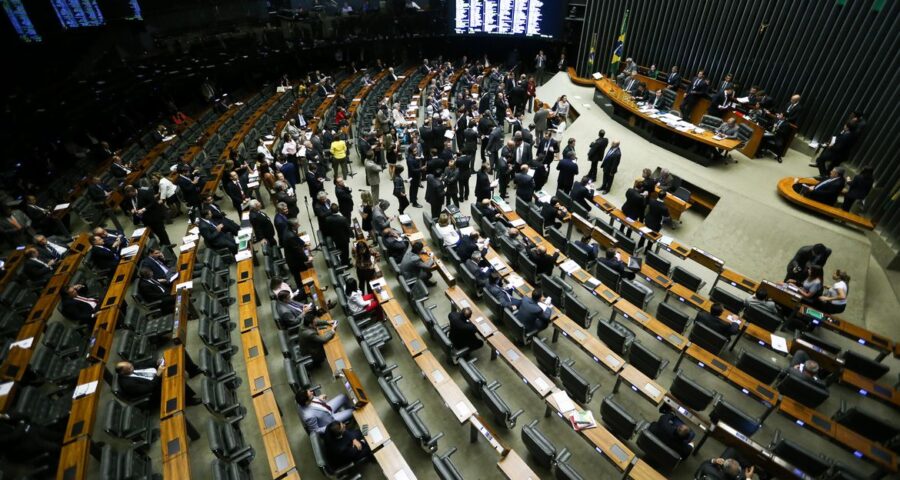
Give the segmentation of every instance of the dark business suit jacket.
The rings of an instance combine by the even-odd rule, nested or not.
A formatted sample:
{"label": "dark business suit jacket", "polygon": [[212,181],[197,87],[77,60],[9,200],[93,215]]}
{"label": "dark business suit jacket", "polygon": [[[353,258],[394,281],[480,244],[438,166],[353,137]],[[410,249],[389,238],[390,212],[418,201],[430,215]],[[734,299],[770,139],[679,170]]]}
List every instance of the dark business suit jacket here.
{"label": "dark business suit jacket", "polygon": [[523,297],[516,313],[516,317],[525,327],[528,332],[543,330],[549,323],[553,311],[549,309],[544,310],[533,300],[529,297]]}
{"label": "dark business suit jacket", "polygon": [[590,144],[589,150],[587,156],[589,161],[594,162],[598,162],[604,158],[604,154],[608,145],[609,141],[607,138],[603,137],[604,138],[598,138]]}
{"label": "dark business suit jacket", "polygon": [[35,284],[44,285],[53,276],[55,269],[43,262],[32,258],[27,258],[23,266],[23,270],[26,277]]}
{"label": "dark business suit jacket", "polygon": [[118,249],[114,250],[100,246],[93,246],[91,249],[91,258],[93,263],[99,268],[103,270],[110,270],[114,269],[118,266],[119,260]]}
{"label": "dark business suit jacket", "polygon": [[92,322],[94,310],[89,304],[72,298],[64,297],[61,302],[61,312],[64,317],[75,322],[88,325]]}
{"label": "dark business suit jacket", "polygon": [[572,201],[581,205],[588,210],[591,210],[592,206],[592,199],[591,192],[585,185],[580,182],[575,182],[571,190],[570,197]]}
{"label": "dark business suit jacket", "polygon": [[276,244],[275,235],[275,228],[268,216],[268,215],[261,211],[251,211],[249,214],[249,219],[255,236],[257,240],[266,239],[271,244]]}
{"label": "dark business suit jacket", "polygon": [[525,173],[516,173],[514,178],[517,188],[516,194],[518,198],[521,198],[527,202],[531,202],[534,192],[535,186],[535,182],[533,178]]}
{"label": "dark business suit jacket", "polygon": [[684,423],[675,415],[671,413],[664,413],[661,417],[650,425],[649,430],[667,446],[678,453],[682,459],[687,458],[693,449],[689,444],[695,435],[693,431],[684,439],[678,438],[676,434],[677,428]]}
{"label": "dark business suit jacket", "polygon": [[579,171],[577,163],[573,160],[568,158],[563,158],[557,165],[557,170],[559,171],[558,180],[558,188],[566,192],[570,191],[577,175],[578,175]]}
{"label": "dark business suit jacket", "polygon": [[602,162],[600,166],[603,170],[613,174],[617,172],[617,169],[620,163],[621,155],[620,148],[616,147],[609,150],[604,157]]}
{"label": "dark business suit jacket", "polygon": [[479,348],[483,343],[478,337],[478,331],[475,325],[465,319],[460,311],[454,311],[449,314],[449,335],[452,345],[456,348]]}
{"label": "dark business suit jacket", "polygon": [[645,223],[647,227],[657,232],[661,229],[664,218],[669,217],[668,209],[665,205],[664,202],[657,199],[650,201],[648,207],[644,223]]}
{"label": "dark business suit jacket", "polygon": [[469,259],[474,252],[478,251],[478,246],[475,240],[471,239],[468,235],[463,235],[460,240],[455,249],[460,259],[464,261]]}
{"label": "dark business suit jacket", "polygon": [[217,231],[215,222],[210,222],[204,219],[199,219],[198,224],[200,234],[208,246],[214,249],[228,248],[231,249],[236,248],[236,242],[233,236],[224,230]]}
{"label": "dark business suit jacket", "polygon": [[545,252],[541,253],[533,249],[529,254],[530,259],[537,265],[537,275],[546,274],[552,276],[553,269],[556,265],[556,261],[559,256],[559,252],[558,251],[551,255]]}
{"label": "dark business suit jacket", "polygon": [[845,184],[845,179],[842,177],[836,177],[827,179],[819,183],[810,191],[805,195],[811,199],[829,205],[834,205],[837,201],[840,194]]}
{"label": "dark business suit jacket", "polygon": [[198,187],[192,181],[192,180],[182,175],[179,175],[175,182],[182,194],[185,201],[188,205],[195,206],[200,204],[200,192]]}
{"label": "dark business suit jacket", "polygon": [[[330,465],[334,467],[340,467],[363,459],[371,455],[371,451],[369,445],[364,442],[364,438],[359,430],[355,428],[347,428],[340,438],[327,433],[324,435],[325,452],[326,456]],[[362,444],[362,448],[358,450],[353,445],[353,440],[357,440]]]}
{"label": "dark business suit jacket", "polygon": [[646,204],[645,199],[637,189],[629,188],[626,192],[626,202],[623,204],[622,209],[623,213],[629,218],[643,221]]}

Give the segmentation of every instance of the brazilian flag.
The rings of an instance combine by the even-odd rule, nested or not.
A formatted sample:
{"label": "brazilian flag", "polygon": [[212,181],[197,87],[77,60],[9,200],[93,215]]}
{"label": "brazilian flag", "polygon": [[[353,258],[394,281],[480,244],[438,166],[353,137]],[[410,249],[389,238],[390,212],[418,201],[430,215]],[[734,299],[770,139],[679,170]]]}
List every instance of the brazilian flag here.
{"label": "brazilian flag", "polygon": [[624,56],[624,45],[627,26],[627,21],[629,12],[627,9],[624,14],[620,33],[615,44],[610,67],[610,76],[614,76],[618,74],[618,67],[621,60]]}

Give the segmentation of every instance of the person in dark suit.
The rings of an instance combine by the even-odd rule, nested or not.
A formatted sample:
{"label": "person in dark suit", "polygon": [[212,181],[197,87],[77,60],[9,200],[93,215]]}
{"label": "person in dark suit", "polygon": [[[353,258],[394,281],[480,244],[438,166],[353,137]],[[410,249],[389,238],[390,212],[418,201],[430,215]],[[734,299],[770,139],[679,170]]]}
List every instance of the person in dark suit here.
{"label": "person in dark suit", "polygon": [[681,84],[681,76],[678,71],[678,66],[672,66],[671,70],[666,79],[666,81],[668,88],[676,91],[680,88]]}
{"label": "person in dark suit", "polygon": [[849,212],[856,201],[865,199],[873,188],[874,180],[874,169],[870,166],[866,166],[855,176],[849,180],[847,191],[844,195],[844,200],[841,208],[845,211]]}
{"label": "person in dark suit", "polygon": [[324,441],[326,459],[331,467],[336,469],[346,465],[362,461],[371,456],[372,454],[371,450],[360,430],[356,428],[348,428],[346,423],[335,420],[327,426],[323,437]]}
{"label": "person in dark suit", "polygon": [[282,202],[278,202],[276,205],[276,213],[273,222],[278,238],[278,244],[283,245],[285,233],[289,224],[289,211],[287,205]]}
{"label": "person in dark suit", "polygon": [[531,297],[523,297],[515,315],[518,320],[523,324],[527,333],[543,331],[548,326],[552,316],[552,308],[546,304],[546,299],[541,290],[538,288],[532,291]]}
{"label": "person in dark suit", "polygon": [[576,156],[574,151],[570,151],[558,162],[557,169],[559,172],[557,181],[558,183],[558,190],[565,192],[570,192],[575,180],[575,179],[579,172]]}
{"label": "person in dark suit", "polygon": [[494,126],[490,134],[487,139],[486,147],[489,161],[492,165],[496,161],[497,153],[503,146],[503,142],[504,132],[502,126]]}
{"label": "person in dark suit", "polygon": [[834,141],[829,143],[813,164],[809,165],[817,167],[821,178],[826,177],[829,173],[846,160],[854,144],[856,136],[851,132],[850,123],[845,123],[842,128],[841,132],[836,135]]}
{"label": "person in dark suit", "polygon": [[118,265],[120,257],[119,258],[120,245],[116,243],[111,248],[106,246],[102,238],[97,236],[92,236],[90,241],[92,245],[91,252],[91,260],[96,267],[105,271],[113,271]]}
{"label": "person in dark suit", "polygon": [[179,275],[177,270],[167,265],[162,251],[158,248],[153,248],[145,258],[141,262],[140,267],[150,269],[152,273],[152,277],[162,284],[169,285],[177,279]]}
{"label": "person in dark suit", "polygon": [[[161,392],[161,376],[166,367],[165,362],[161,359],[155,363],[136,365],[127,361],[118,362],[115,367],[118,386],[127,398],[137,398],[149,395],[151,405],[158,403]],[[185,405],[192,406],[202,403],[190,387],[186,387]],[[185,359],[185,372],[192,377],[199,373],[199,369],[186,354]]]}
{"label": "person in dark suit", "polygon": [[609,249],[605,251],[604,257],[598,259],[598,263],[599,263],[609,268],[619,274],[621,278],[628,279],[634,279],[636,275],[634,271],[630,270],[626,264],[617,257],[617,252],[613,249]]}
{"label": "person in dark suit", "polygon": [[661,89],[651,92],[650,92],[645,100],[645,104],[647,107],[661,111],[666,111],[669,107],[663,94],[663,90]]}
{"label": "person in dark suit", "polygon": [[527,173],[529,169],[527,165],[522,165],[518,173],[515,175],[514,180],[517,188],[516,192],[516,196],[522,199],[526,202],[531,202],[535,191],[535,182],[533,177]]}
{"label": "person in dark suit", "polygon": [[547,253],[546,247],[542,246],[539,246],[532,249],[527,253],[531,261],[534,262],[537,268],[537,275],[539,278],[541,274],[547,274],[548,276],[552,276],[556,261],[560,254],[557,250],[552,256]]}
{"label": "person in dark suit", "polygon": [[61,303],[61,313],[65,318],[82,325],[92,326],[92,323],[98,309],[100,302],[97,298],[89,297],[87,290],[84,285],[76,284],[68,287],[63,291]]}
{"label": "person in dark suit", "polygon": [[514,160],[517,165],[530,165],[533,161],[532,145],[524,140],[523,133],[520,131],[514,134],[513,156]]}
{"label": "person in dark suit", "polygon": [[139,221],[155,235],[159,241],[161,245],[172,245],[172,244],[165,227],[167,208],[162,201],[155,195],[153,191],[147,188],[136,189],[134,186],[129,185],[124,188],[125,198],[122,205],[128,203],[133,209],[131,213],[136,222]]}
{"label": "person in dark suit", "polygon": [[[467,260],[476,252],[482,250],[478,244],[479,236],[478,232],[472,231],[470,234],[461,236],[460,241],[455,248],[456,253],[463,262]],[[482,253],[486,255],[486,247]]]}
{"label": "person in dark suit", "polygon": [[249,215],[249,220],[253,230],[256,241],[264,241],[271,245],[277,245],[275,237],[275,229],[273,223],[265,212],[261,208],[261,204],[256,200],[251,200],[249,206],[250,210]]}
{"label": "person in dark suit", "polygon": [[205,194],[202,199],[201,210],[209,210],[211,213],[212,219],[216,224],[220,223],[225,227],[222,229],[234,235],[238,235],[240,229],[240,225],[227,217],[224,212],[214,201],[214,196],[211,194]]}
{"label": "person in dark suit", "polygon": [[470,353],[483,347],[484,342],[478,337],[478,328],[471,322],[472,310],[468,306],[460,310],[454,310],[448,315],[449,323],[449,336],[453,347],[457,349],[468,348]]}
{"label": "person in dark suit", "polygon": [[552,197],[548,202],[542,205],[541,210],[541,214],[543,221],[543,225],[544,229],[551,228],[551,227],[560,228],[562,224],[561,221],[567,214],[566,210],[560,203],[557,197]]}
{"label": "person in dark suit", "polygon": [[480,203],[487,199],[490,199],[492,190],[491,184],[490,173],[491,173],[489,164],[483,163],[476,175],[475,193],[476,203]]}
{"label": "person in dark suit", "polygon": [[603,171],[603,180],[600,189],[602,194],[608,194],[611,189],[621,158],[621,153],[618,140],[612,142],[611,147],[604,157],[600,166]]}
{"label": "person in dark suit", "polygon": [[709,84],[705,77],[703,70],[699,70],[696,76],[691,82],[690,86],[683,99],[680,108],[683,120],[690,121],[692,112],[698,101],[707,95],[709,88]]}
{"label": "person in dark suit", "polygon": [[724,311],[724,307],[715,301],[711,306],[709,312],[703,311],[698,311],[693,322],[702,324],[723,336],[729,338],[738,332],[739,324],[734,322],[723,322],[720,318]]}
{"label": "person in dark suit", "polygon": [[[715,458],[702,463],[695,473],[693,478],[700,478],[712,480],[743,480],[744,478],[741,469],[741,465],[737,460],[732,459]],[[752,476],[752,466],[749,470]]]}
{"label": "person in dark suit", "polygon": [[590,176],[586,176],[574,184],[570,192],[570,197],[573,203],[576,203],[582,206],[587,210],[590,211],[592,207],[592,202],[593,194],[592,189],[589,188],[591,181]]}
{"label": "person in dark suit", "polygon": [[587,156],[591,165],[587,175],[592,181],[596,181],[598,170],[598,163],[604,159],[606,149],[609,142],[607,138],[605,138],[605,130],[601,129],[598,133],[598,138],[596,139],[590,144]]}
{"label": "person in dark suit", "polygon": [[[34,243],[33,248],[37,251],[39,259],[49,264],[51,260],[55,263],[63,259],[69,252],[68,246],[51,243],[45,235],[34,235],[33,239]],[[63,252],[58,251],[57,248],[61,248]]]}
{"label": "person in dark suit", "polygon": [[658,419],[649,425],[648,430],[663,442],[667,446],[679,454],[682,460],[687,458],[693,450],[694,446],[692,442],[695,434],[683,421],[666,407]]}
{"label": "person in dark suit", "polygon": [[806,351],[799,349],[793,355],[791,359],[789,368],[786,369],[788,374],[797,376],[804,380],[813,384],[827,389],[827,384],[819,377],[820,369],[818,362],[812,360]]}
{"label": "person in dark suit", "polygon": [[670,218],[669,212],[664,202],[667,195],[666,191],[664,190],[658,194],[657,198],[649,201],[645,218],[645,225],[656,232],[660,232],[663,222]]}
{"label": "person in dark suit", "polygon": [[804,246],[799,249],[789,263],[787,269],[787,273],[785,277],[785,281],[792,280],[799,282],[805,278],[808,267],[814,266],[824,267],[831,253],[831,249],[827,248],[824,244],[817,244]]}
{"label": "person in dark suit", "polygon": [[734,102],[734,92],[732,88],[725,88],[727,89],[717,91],[712,97],[710,101],[710,104],[707,110],[707,114],[720,118],[720,119],[733,108]]}
{"label": "person in dark suit", "polygon": [[332,203],[329,215],[325,218],[325,228],[324,233],[332,239],[341,256],[342,265],[346,266],[350,266],[351,262],[350,257],[350,241],[354,238],[353,231],[350,225],[350,221],[340,213],[338,205]]}
{"label": "person in dark suit", "polygon": [[295,280],[295,285],[302,285],[301,272],[307,270],[311,265],[311,259],[307,251],[307,246],[298,233],[299,223],[297,219],[290,219],[287,227],[282,238],[281,245],[284,251],[284,258]]}
{"label": "person in dark suit", "polygon": [[216,223],[212,220],[211,211],[206,210],[202,212],[202,216],[198,223],[200,235],[204,240],[208,247],[215,249],[227,249],[232,255],[236,255],[238,250],[238,246],[233,235],[224,230],[224,226],[220,223]]}
{"label": "person in dark suit", "polygon": [[642,180],[636,180],[634,183],[633,188],[629,188],[626,192],[626,200],[621,209],[624,214],[629,218],[640,221],[643,221],[645,215],[647,192],[641,192],[640,189],[642,184]]}
{"label": "person in dark suit", "polygon": [[446,193],[446,189],[444,184],[439,176],[429,173],[426,178],[426,188],[425,199],[430,205],[430,212],[433,219],[435,219],[439,216],[442,209]]}
{"label": "person in dark suit", "polygon": [[404,255],[410,246],[410,242],[405,238],[400,236],[398,232],[390,228],[385,228],[382,234],[382,239],[385,246],[386,252],[389,257],[394,259],[399,264],[402,260]]}
{"label": "person in dark suit", "polygon": [[550,131],[546,131],[537,146],[537,155],[536,159],[540,161],[549,169],[550,163],[554,160],[555,156],[559,151],[559,145],[557,141],[552,138],[554,132]]}
{"label": "person in dark suit", "polygon": [[796,124],[798,119],[801,112],[801,103],[800,105],[801,96],[798,94],[793,94],[788,104],[784,110],[784,117],[788,122]]}
{"label": "person in dark suit", "polygon": [[112,188],[103,183],[99,177],[93,176],[88,179],[88,187],[86,192],[88,197],[101,214],[97,221],[98,223],[103,221],[104,218],[109,218],[120,232],[124,230],[115,213],[108,205],[107,201],[113,190]]}
{"label": "person in dark suit", "polygon": [[198,208],[201,200],[200,198],[199,177],[195,175],[193,176],[189,165],[181,165],[178,169],[179,174],[175,182],[182,194],[182,196],[188,206],[194,208]]}
{"label": "person in dark suit", "polygon": [[55,217],[50,209],[41,207],[38,203],[35,195],[27,195],[22,209],[27,216],[32,220],[32,224],[36,230],[49,234],[57,234],[65,237],[69,237],[70,233],[67,226],[68,220],[68,213],[61,219]]}
{"label": "person in dark suit", "polygon": [[352,194],[352,189],[346,185],[343,177],[337,177],[335,180],[335,195],[342,215],[349,219],[352,217],[354,202]]}
{"label": "person in dark suit", "polygon": [[142,299],[149,303],[159,302],[158,307],[161,314],[169,314],[174,312],[175,304],[175,295],[171,294],[168,283],[164,284],[155,279],[153,271],[149,268],[141,268],[138,273],[139,277],[137,288],[138,293]]}
{"label": "person in dark suit", "polygon": [[223,189],[230,199],[238,217],[240,219],[242,214],[244,202],[248,199],[248,197],[242,186],[237,172],[233,171],[229,173],[228,179],[223,182]]}
{"label": "person in dark suit", "polygon": [[514,288],[510,285],[504,283],[503,279],[498,272],[492,270],[489,275],[488,283],[485,287],[486,292],[495,298],[503,309],[509,308],[515,312],[521,304],[522,300],[516,293]]}
{"label": "person in dark suit", "polygon": [[832,168],[830,177],[820,182],[813,187],[810,187],[805,185],[795,184],[801,188],[801,193],[809,199],[833,206],[837,203],[839,197],[844,188],[846,181],[844,174],[845,170],[841,167]]}
{"label": "person in dark suit", "polygon": [[24,252],[25,260],[23,264],[23,272],[26,278],[34,285],[43,285],[47,283],[54,274],[57,260],[53,259],[44,260],[40,258],[38,250],[33,247],[27,247]]}

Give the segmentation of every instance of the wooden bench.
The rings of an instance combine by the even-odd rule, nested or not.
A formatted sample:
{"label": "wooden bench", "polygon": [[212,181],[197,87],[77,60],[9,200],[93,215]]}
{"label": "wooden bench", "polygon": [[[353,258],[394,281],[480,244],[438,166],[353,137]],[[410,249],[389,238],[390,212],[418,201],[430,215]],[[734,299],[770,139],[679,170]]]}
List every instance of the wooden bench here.
{"label": "wooden bench", "polygon": [[778,183],[778,193],[787,200],[806,209],[822,215],[830,217],[841,222],[850,224],[864,229],[871,230],[875,229],[875,224],[873,220],[845,211],[842,209],[809,199],[808,197],[796,192],[793,188],[795,184],[800,184],[810,186],[815,186],[819,182],[812,178],[784,177]]}

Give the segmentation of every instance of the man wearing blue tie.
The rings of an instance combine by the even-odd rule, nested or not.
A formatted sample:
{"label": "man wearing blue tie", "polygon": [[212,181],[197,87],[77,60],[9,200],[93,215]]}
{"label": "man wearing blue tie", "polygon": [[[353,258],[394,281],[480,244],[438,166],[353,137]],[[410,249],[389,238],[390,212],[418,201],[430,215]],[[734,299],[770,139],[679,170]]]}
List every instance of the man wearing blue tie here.
{"label": "man wearing blue tie", "polygon": [[164,256],[162,252],[158,247],[150,250],[149,254],[142,262],[141,267],[149,269],[152,273],[152,277],[161,283],[169,285],[176,279],[178,278],[179,274],[176,270],[166,265]]}

